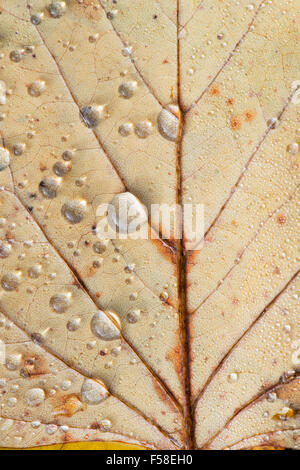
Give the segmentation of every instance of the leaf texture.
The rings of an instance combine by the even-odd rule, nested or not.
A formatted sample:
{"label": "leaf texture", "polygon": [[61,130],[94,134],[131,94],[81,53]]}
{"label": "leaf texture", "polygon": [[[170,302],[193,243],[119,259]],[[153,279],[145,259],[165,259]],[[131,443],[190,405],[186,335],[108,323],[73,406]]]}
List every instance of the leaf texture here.
{"label": "leaf texture", "polygon": [[[0,363],[0,445],[6,449],[56,445],[65,448],[73,443],[117,442],[154,449],[213,449],[300,448],[299,358],[300,340],[299,301],[299,256],[296,236],[299,199],[298,179],[300,122],[299,116],[300,0],[267,2],[242,0],[117,0],[0,0],[0,171],[0,345],[5,347],[5,358]],[[191,251],[185,241],[168,235],[160,221],[149,220],[147,230],[156,238],[101,240],[96,236],[97,208],[123,193],[132,193],[150,212],[152,204],[203,204],[205,216],[203,248]],[[174,126],[166,129],[159,116],[168,116]],[[107,337],[97,334],[104,327]]]}

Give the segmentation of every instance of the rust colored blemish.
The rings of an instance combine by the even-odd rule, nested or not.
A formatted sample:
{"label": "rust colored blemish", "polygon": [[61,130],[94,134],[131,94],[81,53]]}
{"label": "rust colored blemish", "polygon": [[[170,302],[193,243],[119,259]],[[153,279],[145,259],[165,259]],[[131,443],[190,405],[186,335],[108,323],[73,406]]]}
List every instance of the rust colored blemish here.
{"label": "rust colored blemish", "polygon": [[276,266],[273,272],[274,274],[278,274],[278,276],[281,272],[279,267],[277,266]]}
{"label": "rust colored blemish", "polygon": [[94,430],[100,430],[101,428],[100,424],[97,422],[95,422],[91,424],[90,428]]}
{"label": "rust colored blemish", "polygon": [[78,289],[81,289],[81,285],[80,284],[76,278],[74,278],[72,282],[72,285],[76,286]]}
{"label": "rust colored blemish", "polygon": [[226,102],[228,105],[233,105],[234,103],[234,99],[232,98],[228,98]]}
{"label": "rust colored blemish", "polygon": [[150,238],[151,241],[155,246],[159,252],[167,261],[172,263],[174,266],[174,275],[176,275],[176,256],[172,249],[166,244],[161,240],[159,239]]}
{"label": "rust colored blemish", "polygon": [[286,216],[282,214],[278,214],[276,218],[276,220],[279,225],[283,225],[286,221]]}
{"label": "rust colored blemish", "polygon": [[232,299],[232,303],[235,305],[237,305],[239,303],[239,299],[235,297]]}
{"label": "rust colored blemish", "polygon": [[215,85],[211,87],[209,91],[209,95],[212,96],[216,96],[220,94],[219,87],[216,85]]}
{"label": "rust colored blemish", "polygon": [[169,63],[168,59],[164,59],[163,62],[163,64],[165,64]]}
{"label": "rust colored blemish", "polygon": [[237,227],[238,227],[238,224],[236,220],[232,220],[231,223],[232,226]]}
{"label": "rust colored blemish", "polygon": [[239,118],[237,117],[235,117],[231,119],[230,126],[232,130],[239,130],[241,127],[241,122]]}
{"label": "rust colored blemish", "polygon": [[40,171],[42,171],[43,173],[43,171],[47,170],[47,166],[42,162],[40,162]]}
{"label": "rust colored blemish", "polygon": [[102,292],[96,292],[95,295],[96,298],[100,298],[102,294],[100,293]]}
{"label": "rust colored blemish", "polygon": [[244,113],[245,120],[248,122],[252,121],[255,117],[257,113],[256,110],[246,110]]}
{"label": "rust colored blemish", "polygon": [[58,395],[51,399],[54,410],[54,417],[63,416],[72,417],[76,413],[85,409],[85,405],[81,402],[78,396],[74,394],[67,395]]}
{"label": "rust colored blemish", "polygon": [[5,233],[5,237],[7,241],[11,240],[15,240],[15,236],[14,233],[9,230]]}
{"label": "rust colored blemish", "polygon": [[28,378],[35,377],[49,373],[48,365],[44,357],[34,354],[31,356],[27,356],[23,357],[22,365],[21,366],[20,373],[24,378]]}
{"label": "rust colored blemish", "polygon": [[73,437],[71,433],[64,433],[63,437],[63,441],[66,442],[71,442],[73,439]]}
{"label": "rust colored blemish", "polygon": [[88,265],[84,267],[80,274],[82,278],[90,278],[94,276],[97,272],[99,270],[92,265]]}

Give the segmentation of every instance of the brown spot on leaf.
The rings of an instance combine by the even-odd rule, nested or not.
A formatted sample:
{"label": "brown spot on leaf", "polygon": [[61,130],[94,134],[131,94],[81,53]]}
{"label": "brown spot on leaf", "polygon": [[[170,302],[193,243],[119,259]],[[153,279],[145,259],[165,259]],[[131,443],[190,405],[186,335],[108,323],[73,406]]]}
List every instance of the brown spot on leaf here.
{"label": "brown spot on leaf", "polygon": [[86,407],[80,400],[77,395],[73,394],[65,395],[55,396],[52,400],[53,407],[55,412],[53,413],[55,417],[62,416],[72,417],[76,413],[85,409]]}
{"label": "brown spot on leaf", "polygon": [[256,110],[246,110],[244,113],[245,120],[248,122],[252,121],[255,117],[257,113]]}
{"label": "brown spot on leaf", "polygon": [[241,121],[238,117],[234,117],[231,119],[230,126],[232,130],[239,130],[241,127]]}
{"label": "brown spot on leaf", "polygon": [[284,214],[278,214],[276,218],[276,220],[279,225],[283,225],[286,221],[286,218]]}
{"label": "brown spot on leaf", "polygon": [[209,91],[209,95],[212,96],[216,96],[220,94],[220,93],[219,89],[217,85],[215,85],[211,87]]}

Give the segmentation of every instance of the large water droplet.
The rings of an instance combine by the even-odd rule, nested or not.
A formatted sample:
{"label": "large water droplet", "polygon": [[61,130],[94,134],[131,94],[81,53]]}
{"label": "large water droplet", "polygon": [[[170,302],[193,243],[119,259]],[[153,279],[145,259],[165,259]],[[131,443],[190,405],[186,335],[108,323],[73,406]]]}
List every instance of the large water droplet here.
{"label": "large water droplet", "polygon": [[143,139],[147,137],[152,133],[153,129],[153,124],[149,121],[145,120],[147,121],[142,121],[136,124],[135,128],[135,132],[138,137]]}
{"label": "large water droplet", "polygon": [[6,368],[9,370],[17,370],[20,366],[22,357],[21,354],[12,354],[8,356],[7,357],[5,363]]}
{"label": "large water droplet", "polygon": [[11,245],[5,242],[0,242],[0,258],[4,258],[8,257],[11,251]]}
{"label": "large water droplet", "polygon": [[109,394],[104,385],[105,384],[100,383],[100,382],[89,379],[85,379],[82,386],[81,391],[81,398],[84,402],[89,404],[92,405],[96,405],[100,403],[104,400],[109,396]]}
{"label": "large water droplet", "polygon": [[61,181],[59,178],[50,177],[46,177],[40,182],[39,187],[39,189],[43,196],[49,199],[52,199],[56,197],[58,188]]}
{"label": "large water droplet", "polygon": [[45,391],[40,388],[33,388],[31,389],[30,389],[25,392],[24,399],[28,406],[37,406],[41,404],[44,401],[45,397]]}
{"label": "large water droplet", "polygon": [[128,99],[132,97],[135,93],[137,88],[137,82],[135,81],[130,81],[132,82],[127,82],[123,83],[119,86],[119,90],[120,96],[121,96],[126,99]]}
{"label": "large water droplet", "polygon": [[134,195],[129,192],[125,192],[116,195],[112,200],[108,209],[108,221],[112,228],[116,228],[120,233],[133,233],[140,227],[147,223],[148,218],[146,209],[138,199]]}
{"label": "large water droplet", "polygon": [[47,8],[49,12],[50,15],[54,18],[60,18],[66,11],[66,5],[65,1],[55,1],[50,3]]}
{"label": "large water droplet", "polygon": [[100,105],[96,106],[84,106],[80,108],[80,116],[85,125],[89,128],[96,128],[100,123],[103,118],[103,116],[104,106]]}
{"label": "large water droplet", "polygon": [[86,212],[86,201],[82,200],[75,200],[71,201],[67,201],[67,202],[63,204],[61,211],[62,215],[64,216],[66,220],[72,224],[76,224],[82,221]]}
{"label": "large water droplet", "polygon": [[94,315],[91,321],[91,329],[94,335],[104,340],[114,340],[120,338],[120,332],[116,325],[117,324],[120,328],[120,321],[118,317],[115,313],[111,312],[107,312],[107,314],[100,310],[98,310]]}
{"label": "large water droplet", "polygon": [[129,323],[135,323],[139,320],[140,316],[140,310],[133,310],[129,312],[127,316],[127,319]]}
{"label": "large water droplet", "polygon": [[161,110],[157,118],[158,128],[161,135],[168,140],[172,141],[176,141],[178,133],[178,124],[179,120],[178,118],[179,114],[179,110],[178,106],[174,105],[168,105],[167,107]]}
{"label": "large water droplet", "polygon": [[59,294],[55,294],[51,297],[50,301],[50,305],[55,312],[59,313],[63,313],[69,308],[71,301],[71,293],[61,293]]}
{"label": "large water droplet", "polygon": [[9,166],[10,162],[10,154],[8,150],[6,148],[0,147],[0,171],[2,171],[6,169]]}
{"label": "large water droplet", "polygon": [[1,284],[4,290],[9,291],[15,291],[20,283],[20,276],[18,273],[10,272],[5,274],[4,274],[1,279]]}
{"label": "large water droplet", "polygon": [[28,92],[31,96],[35,97],[39,97],[44,91],[46,86],[45,82],[41,80],[38,80],[34,82],[30,84],[30,85],[28,88]]}

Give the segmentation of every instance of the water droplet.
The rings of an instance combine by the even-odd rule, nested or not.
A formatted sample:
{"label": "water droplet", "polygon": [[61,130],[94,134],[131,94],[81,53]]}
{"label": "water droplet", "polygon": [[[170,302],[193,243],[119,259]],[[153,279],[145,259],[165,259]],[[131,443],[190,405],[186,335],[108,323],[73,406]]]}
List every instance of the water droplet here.
{"label": "water droplet", "polygon": [[272,129],[274,129],[278,127],[279,123],[278,119],[276,117],[272,117],[274,118],[270,118],[267,122],[267,125]]}
{"label": "water droplet", "polygon": [[11,51],[9,56],[11,60],[12,61],[16,63],[21,61],[24,55],[24,50],[22,49],[20,50],[15,50]]}
{"label": "water droplet", "polygon": [[61,294],[56,294],[51,297],[50,301],[50,305],[55,312],[59,313],[63,313],[69,308],[71,301],[71,293],[59,293]]}
{"label": "water droplet", "polygon": [[43,389],[39,388],[33,388],[28,390],[27,390],[24,395],[24,399],[28,406],[37,406],[41,404],[45,399],[45,393]]}
{"label": "water droplet", "polygon": [[6,104],[6,85],[4,81],[0,80],[0,105],[2,105]]}
{"label": "water droplet", "polygon": [[122,51],[123,56],[127,57],[131,55],[132,51],[132,47],[128,46],[127,46],[123,48]]}
{"label": "water droplet", "polygon": [[31,340],[36,344],[40,346],[42,346],[44,344],[45,340],[44,336],[42,334],[38,333],[32,333],[31,336]]}
{"label": "water droplet", "polygon": [[120,328],[120,321],[117,315],[113,312],[107,312],[107,314],[100,310],[98,310],[94,315],[91,321],[91,329],[94,335],[104,340],[112,340],[120,338],[120,332],[116,325],[117,324]]}
{"label": "water droplet", "polygon": [[236,373],[232,373],[228,375],[228,381],[231,383],[236,383],[238,378],[238,375]]}
{"label": "water droplet", "polygon": [[69,390],[72,384],[70,380],[64,380],[61,384],[61,389],[65,391]]}
{"label": "water droplet", "polygon": [[23,154],[25,150],[26,146],[26,144],[24,143],[16,143],[13,147],[13,151],[14,155],[19,156]]}
{"label": "water droplet", "polygon": [[89,128],[96,128],[100,123],[103,118],[104,105],[99,105],[97,106],[85,106],[80,108],[80,116],[85,125]]}
{"label": "water droplet", "polygon": [[134,129],[134,127],[133,123],[129,122],[120,125],[118,130],[120,135],[123,137],[126,137],[132,134]]}
{"label": "water droplet", "polygon": [[56,426],[58,425],[52,424],[48,424],[45,429],[47,433],[47,434],[51,435],[57,432],[58,427]]}
{"label": "water droplet", "polygon": [[145,208],[139,200],[132,194],[128,192],[123,192],[125,193],[118,194],[113,198],[108,209],[108,221],[111,227],[115,228],[121,233],[131,233],[135,231],[140,227],[147,223],[147,212]]}
{"label": "water droplet", "polygon": [[28,270],[28,276],[32,278],[38,278],[42,273],[42,266],[40,265],[32,265]]}
{"label": "water droplet", "polygon": [[297,154],[299,150],[299,146],[298,143],[294,142],[294,143],[289,144],[287,148],[287,152],[293,155],[296,155]]}
{"label": "water droplet", "polygon": [[106,13],[108,14],[106,15],[109,20],[113,20],[116,16],[118,12],[119,11],[115,9],[113,10],[112,10]]}
{"label": "water droplet", "polygon": [[50,15],[54,18],[60,18],[66,11],[66,3],[63,1],[53,1],[47,8],[48,10]]}
{"label": "water droplet", "polygon": [[106,251],[109,240],[99,240],[93,244],[93,249],[96,253],[101,254],[102,254]]}
{"label": "water droplet", "polygon": [[20,274],[12,272],[10,272],[3,275],[1,280],[1,284],[4,290],[8,291],[12,291],[16,290],[20,283]]}
{"label": "water droplet", "polygon": [[11,251],[11,245],[5,242],[0,242],[0,258],[4,258],[8,257]]}
{"label": "water droplet", "polygon": [[88,38],[90,43],[95,43],[99,37],[99,34],[97,33],[95,34],[93,34],[88,37],[90,38]]}
{"label": "water droplet", "polygon": [[8,407],[12,407],[16,406],[17,402],[17,399],[15,397],[11,397],[7,399],[7,403]]}
{"label": "water droplet", "polygon": [[28,93],[33,97],[38,97],[44,92],[46,84],[45,85],[45,81],[41,80],[38,80],[34,82],[30,84],[30,85],[28,88]]}
{"label": "water droplet", "polygon": [[41,12],[42,13],[38,13],[32,14],[30,19],[32,24],[35,25],[39,25],[41,22],[43,18],[44,14]]}
{"label": "water droplet", "polygon": [[159,131],[162,136],[168,140],[172,141],[176,141],[178,132],[178,122],[179,110],[178,106],[172,105],[168,105],[167,107],[161,110],[158,116],[157,121]]}
{"label": "water droplet", "polygon": [[108,392],[103,384],[98,381],[96,381],[89,379],[85,379],[82,386],[81,391],[81,399],[86,403],[92,405],[96,405],[100,403],[104,400],[109,396]]}
{"label": "water droplet", "polygon": [[108,419],[102,419],[99,424],[100,424],[102,430],[103,429],[104,431],[110,429],[112,425],[111,421]]}
{"label": "water droplet", "polygon": [[80,327],[81,319],[79,318],[75,318],[70,320],[69,320],[67,324],[67,329],[70,331],[75,331]]}
{"label": "water droplet", "polygon": [[59,178],[47,177],[46,177],[40,182],[39,187],[39,189],[42,194],[45,198],[52,199],[56,197],[58,188],[61,181]]}
{"label": "water droplet", "polygon": [[66,220],[72,224],[76,224],[82,221],[85,215],[86,211],[86,201],[82,200],[74,200],[72,201],[67,201],[67,202],[63,204],[61,211],[62,215],[64,216]]}
{"label": "water droplet", "polygon": [[118,89],[120,94],[123,98],[128,99],[132,97],[135,93],[137,89],[137,83],[136,81],[132,81],[130,82],[126,82],[121,84]]}
{"label": "water droplet", "polygon": [[11,354],[6,358],[5,365],[8,370],[17,370],[20,366],[22,357],[21,354]]}
{"label": "water droplet", "polygon": [[10,154],[8,150],[6,148],[0,147],[0,171],[2,171],[6,169],[9,166],[10,162]]}
{"label": "water droplet", "polygon": [[70,164],[63,162],[56,162],[53,167],[53,171],[56,175],[62,177],[66,175],[70,170],[71,169]]}
{"label": "water droplet", "polygon": [[267,395],[267,401],[271,403],[275,402],[277,398],[277,397],[276,393],[272,392],[269,392]]}
{"label": "water droplet", "polygon": [[161,296],[159,296],[162,301],[167,301],[169,297],[169,296],[168,292],[164,291],[159,295]]}
{"label": "water droplet", "polygon": [[135,132],[138,137],[143,139],[147,137],[152,133],[153,129],[153,124],[149,121],[145,120],[140,122],[135,125]]}
{"label": "water droplet", "polygon": [[141,312],[139,311],[141,310],[133,310],[129,312],[127,316],[127,319],[129,323],[135,323],[139,320]]}

